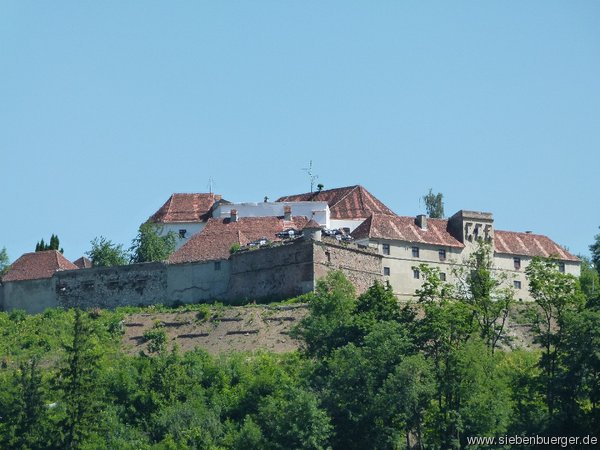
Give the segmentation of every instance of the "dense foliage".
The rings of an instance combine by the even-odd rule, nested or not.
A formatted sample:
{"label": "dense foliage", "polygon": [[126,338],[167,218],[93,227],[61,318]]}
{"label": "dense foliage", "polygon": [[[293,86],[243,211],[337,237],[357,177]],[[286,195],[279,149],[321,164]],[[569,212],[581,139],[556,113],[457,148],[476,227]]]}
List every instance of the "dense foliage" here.
{"label": "dense foliage", "polygon": [[102,236],[92,239],[91,243],[92,247],[86,254],[90,259],[94,267],[106,267],[124,265],[128,264],[130,258],[127,252],[123,248],[122,244],[117,244]]}
{"label": "dense foliage", "polygon": [[560,273],[551,260],[535,260],[528,269],[535,303],[528,308],[539,349],[507,351],[503,307],[489,311],[489,298],[506,298],[481,257],[465,281],[467,290],[443,283],[436,270],[422,266],[425,279],[417,303],[400,306],[389,286],[377,283],[359,297],[341,272],[333,272],[319,282],[315,293],[307,296],[309,312],[293,332],[301,341],[301,351],[282,355],[266,353],[211,355],[199,349],[183,354],[168,346],[160,325],[147,331],[148,351],[133,357],[119,352],[124,312],[47,310],[44,314],[0,313],[0,353],[0,448],[29,449],[328,449],[414,449],[503,448],[468,444],[470,436],[541,435],[564,436],[600,435],[600,309],[582,296],[576,278]]}
{"label": "dense foliage", "polygon": [[139,226],[138,234],[132,242],[132,245],[129,251],[131,255],[131,263],[137,263],[159,261],[166,260],[171,253],[175,250],[176,244],[175,234],[172,231],[162,235],[158,226],[150,222],[146,222]]}

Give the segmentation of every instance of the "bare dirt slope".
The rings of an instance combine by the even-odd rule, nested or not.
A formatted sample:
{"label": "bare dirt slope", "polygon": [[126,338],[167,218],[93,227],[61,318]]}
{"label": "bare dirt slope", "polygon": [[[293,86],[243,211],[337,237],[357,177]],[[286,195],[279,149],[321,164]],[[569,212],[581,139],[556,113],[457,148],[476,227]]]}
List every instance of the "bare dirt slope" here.
{"label": "bare dirt slope", "polygon": [[[127,316],[124,322],[123,348],[126,353],[135,354],[148,349],[144,334],[158,323],[166,333],[168,339],[167,348],[171,349],[176,343],[183,352],[199,347],[213,354],[217,354],[230,351],[250,351],[263,350],[278,353],[293,351],[299,348],[299,342],[289,336],[290,331],[308,312],[306,305],[297,304],[281,306],[255,305],[233,307],[207,307],[206,311],[137,313]],[[507,338],[500,346],[505,350],[523,349],[531,350],[537,347],[534,343],[530,325],[523,312],[532,305],[514,305],[505,325]]]}
{"label": "bare dirt slope", "polygon": [[176,343],[182,351],[188,351],[198,346],[213,354],[229,351],[250,351],[263,350],[279,353],[293,351],[299,347],[299,343],[289,336],[290,329],[308,313],[305,305],[267,306],[254,306],[211,308],[208,314],[200,312],[148,313],[132,314],[125,319],[124,324],[125,332],[123,338],[124,349],[127,353],[136,354],[146,350],[147,346],[143,334],[159,323],[168,336],[168,350]]}

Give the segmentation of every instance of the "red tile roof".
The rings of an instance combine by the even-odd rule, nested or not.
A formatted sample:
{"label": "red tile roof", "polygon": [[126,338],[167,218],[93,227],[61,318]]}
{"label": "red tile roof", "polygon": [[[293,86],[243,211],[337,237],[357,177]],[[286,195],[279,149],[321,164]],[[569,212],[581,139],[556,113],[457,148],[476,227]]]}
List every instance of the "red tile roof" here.
{"label": "red tile roof", "polygon": [[319,229],[323,228],[320,224],[313,219],[312,218],[305,224],[303,229]]}
{"label": "red tile roof", "polygon": [[555,257],[562,260],[573,261],[579,261],[579,258],[573,255],[546,236],[530,233],[503,231],[497,230],[494,232],[495,252],[502,254],[509,254],[526,256]]}
{"label": "red tile roof", "polygon": [[234,222],[227,218],[213,218],[209,219],[204,229],[190,238],[184,245],[169,257],[169,263],[178,263],[198,261],[206,261],[218,259],[228,259],[230,255],[229,251],[232,245],[237,243],[242,246],[264,237],[272,241],[280,240],[275,234],[290,228],[302,230],[309,221],[306,217],[292,217],[292,221],[287,221],[280,217],[243,217]]}
{"label": "red tile roof", "polygon": [[464,245],[447,231],[448,220],[427,218],[427,229],[423,231],[415,222],[415,217],[383,215],[379,214],[374,214],[357,227],[351,234],[356,239],[375,238],[405,241],[415,243],[424,243],[428,244],[462,248]]}
{"label": "red tile roof", "polygon": [[[379,215],[372,215],[350,234],[356,239],[363,239],[368,238],[397,240],[415,243],[422,243],[454,247],[465,247],[462,243],[448,232],[448,220],[428,218],[426,231],[417,226],[414,217]],[[555,257],[562,260],[573,261],[579,261],[579,259],[568,252],[546,236],[529,233],[512,232],[495,230],[494,235],[495,253],[528,256]]]}
{"label": "red tile roof", "polygon": [[328,203],[332,219],[353,219],[366,218],[373,214],[386,214],[393,215],[394,213],[384,204],[363,187],[359,185],[344,187],[316,192],[285,196],[278,199],[277,202],[308,201],[324,201]]}
{"label": "red tile roof", "polygon": [[87,258],[83,256],[73,262],[77,267],[82,269],[85,268],[91,268],[92,266],[92,261]]}
{"label": "red tile roof", "polygon": [[3,282],[19,281],[28,280],[50,278],[56,271],[78,269],[76,265],[67,260],[61,253],[55,250],[43,251],[24,254],[13,263],[7,273],[2,279]]}
{"label": "red tile roof", "polygon": [[158,211],[150,217],[150,221],[156,223],[202,222],[208,220],[208,214],[216,201],[220,200],[222,196],[209,193],[174,193],[170,197]]}

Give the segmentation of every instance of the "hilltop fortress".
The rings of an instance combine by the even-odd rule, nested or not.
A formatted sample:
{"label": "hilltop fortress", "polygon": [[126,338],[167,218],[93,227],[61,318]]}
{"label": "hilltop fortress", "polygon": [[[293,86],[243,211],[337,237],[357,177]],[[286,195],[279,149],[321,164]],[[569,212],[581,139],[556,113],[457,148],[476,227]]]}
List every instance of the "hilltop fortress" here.
{"label": "hilltop fortress", "polygon": [[296,296],[313,290],[317,280],[331,270],[342,270],[361,293],[376,280],[389,282],[400,299],[410,299],[423,282],[417,265],[425,263],[438,268],[442,278],[452,282],[453,266],[461,264],[475,249],[480,239],[489,242],[494,252],[494,268],[507,274],[506,283],[513,288],[517,299],[529,300],[528,284],[524,270],[534,256],[556,257],[559,271],[579,276],[580,260],[545,236],[531,233],[495,230],[491,213],[461,210],[448,219],[433,219],[426,216],[398,216],[362,186],[347,187],[282,197],[275,202],[233,203],[215,194],[173,194],[149,220],[159,225],[161,233],[175,232],[177,249],[165,262],[136,264],[104,268],[92,267],[84,257],[72,263],[55,250],[25,254],[15,261],[0,285],[0,308],[4,310],[23,309],[34,314],[48,307],[92,307],[111,308],[122,305],[138,305],[188,303],[218,300],[234,303],[252,300],[267,301]]}

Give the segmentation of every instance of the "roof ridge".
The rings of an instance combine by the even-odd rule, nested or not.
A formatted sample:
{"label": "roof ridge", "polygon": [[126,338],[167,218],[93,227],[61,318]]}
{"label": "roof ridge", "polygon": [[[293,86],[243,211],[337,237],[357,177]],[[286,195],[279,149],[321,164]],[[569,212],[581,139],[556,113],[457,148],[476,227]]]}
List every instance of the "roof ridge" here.
{"label": "roof ridge", "polygon": [[[336,203],[331,206],[331,208],[335,207],[336,205],[340,203],[353,192],[358,188],[361,186],[357,185],[353,185],[355,186],[350,186],[343,188],[337,188],[340,189],[348,189],[348,190]],[[360,194],[360,189],[359,192]]]}

